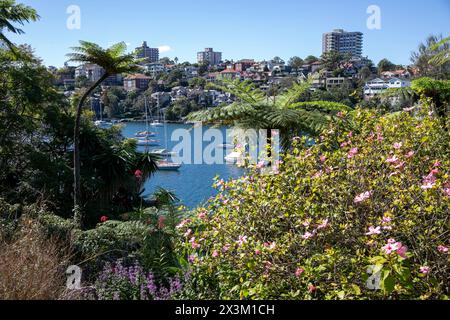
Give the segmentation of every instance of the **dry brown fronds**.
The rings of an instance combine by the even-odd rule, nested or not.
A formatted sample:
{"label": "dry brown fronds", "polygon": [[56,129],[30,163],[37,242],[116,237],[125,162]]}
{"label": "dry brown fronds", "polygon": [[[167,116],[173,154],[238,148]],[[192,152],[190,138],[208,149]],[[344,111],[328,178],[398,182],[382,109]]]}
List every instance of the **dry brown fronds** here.
{"label": "dry brown fronds", "polygon": [[62,248],[55,240],[46,239],[40,234],[37,221],[29,219],[23,219],[20,229],[12,241],[6,242],[0,240],[0,299],[7,300],[54,300],[59,298],[64,290],[65,284],[65,268],[67,268],[69,257],[67,250]]}

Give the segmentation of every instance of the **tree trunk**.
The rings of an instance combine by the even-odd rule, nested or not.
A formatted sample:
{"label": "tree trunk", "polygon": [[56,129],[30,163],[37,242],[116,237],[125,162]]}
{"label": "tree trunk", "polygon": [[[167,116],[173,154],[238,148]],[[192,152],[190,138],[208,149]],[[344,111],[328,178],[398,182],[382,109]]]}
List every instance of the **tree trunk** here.
{"label": "tree trunk", "polygon": [[74,215],[74,221],[77,227],[81,227],[83,218],[83,211],[81,197],[81,174],[80,151],[79,143],[80,137],[80,127],[82,111],[84,103],[94,90],[105,80],[110,76],[106,72],[102,77],[89,88],[87,92],[83,95],[78,104],[75,123],[74,132],[74,196],[74,207],[73,211]]}

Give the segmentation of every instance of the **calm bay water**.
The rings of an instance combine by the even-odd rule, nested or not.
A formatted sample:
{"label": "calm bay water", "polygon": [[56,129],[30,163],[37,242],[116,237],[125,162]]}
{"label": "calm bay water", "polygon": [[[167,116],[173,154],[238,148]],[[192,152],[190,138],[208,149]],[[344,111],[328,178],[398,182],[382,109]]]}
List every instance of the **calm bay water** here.
{"label": "calm bay water", "polygon": [[[179,171],[159,171],[146,182],[144,196],[150,196],[159,187],[161,187],[174,192],[180,200],[182,204],[190,208],[194,208],[200,205],[216,194],[216,190],[212,186],[214,177],[218,176],[225,180],[233,178],[238,178],[244,174],[244,170],[233,165],[223,164],[216,164],[212,165],[202,164],[183,164]],[[166,124],[166,127],[150,127],[150,131],[158,133],[156,137],[152,137],[151,139],[159,140],[161,145],[157,147],[150,147],[150,150],[155,149],[166,149],[171,150],[180,141],[170,141],[173,132],[178,129],[182,129],[191,130],[191,136],[192,134],[193,125],[177,124]],[[122,132],[126,138],[134,138],[136,132],[145,131],[147,126],[142,122],[125,123]],[[211,143],[212,142],[202,142],[202,150]],[[221,128],[224,138],[226,128]],[[145,147],[139,147],[139,151],[145,151]],[[194,144],[192,144],[192,154],[194,154]],[[225,141],[219,141],[218,145]]]}

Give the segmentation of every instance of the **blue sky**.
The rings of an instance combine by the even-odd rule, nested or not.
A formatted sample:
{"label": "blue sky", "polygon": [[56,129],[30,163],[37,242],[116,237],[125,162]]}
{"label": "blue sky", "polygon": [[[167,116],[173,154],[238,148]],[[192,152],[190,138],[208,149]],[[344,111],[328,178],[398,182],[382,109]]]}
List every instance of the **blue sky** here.
{"label": "blue sky", "polygon": [[[223,59],[253,58],[259,60],[280,56],[286,60],[295,55],[304,57],[310,54],[320,56],[322,33],[339,27],[349,31],[360,31],[364,33],[364,54],[376,62],[385,57],[398,64],[408,64],[411,52],[430,34],[450,35],[450,0],[433,0],[423,1],[401,0],[253,0],[86,0],[17,0],[37,9],[42,20],[27,25],[23,28],[26,34],[19,37],[8,35],[14,42],[30,44],[47,65],[61,66],[66,59],[65,55],[80,39],[96,42],[103,46],[122,41],[128,43],[131,50],[146,40],[150,46],[167,46],[172,49],[160,56],[178,57],[181,61],[196,61],[196,52],[208,46],[223,52]],[[369,30],[365,24],[369,15],[365,12],[369,5],[378,5],[381,10],[381,30]],[[67,30],[66,23],[69,16],[66,12],[69,5],[78,5],[81,10],[81,30]]]}

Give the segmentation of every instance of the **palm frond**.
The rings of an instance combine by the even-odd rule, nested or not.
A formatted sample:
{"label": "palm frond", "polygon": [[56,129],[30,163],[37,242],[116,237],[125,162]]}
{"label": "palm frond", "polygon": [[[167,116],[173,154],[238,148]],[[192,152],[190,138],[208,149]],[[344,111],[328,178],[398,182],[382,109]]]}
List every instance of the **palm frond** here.
{"label": "palm frond", "polygon": [[307,110],[315,110],[325,112],[329,112],[350,111],[353,109],[352,108],[344,104],[330,101],[310,101],[306,102],[299,102],[292,105],[291,104],[291,108],[297,109],[300,108]]}
{"label": "palm frond", "polygon": [[251,104],[258,103],[265,99],[265,94],[259,89],[255,86],[253,82],[249,81],[241,81],[238,79],[234,80],[222,80],[223,84],[210,84],[210,87],[225,92],[229,93],[233,95],[243,102]]}
{"label": "palm frond", "polygon": [[311,85],[309,81],[305,81],[298,83],[294,83],[292,87],[280,96],[278,97],[277,98],[279,104],[286,108],[288,107],[297,101],[306,92],[310,89],[310,85]]}

